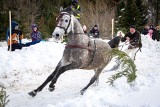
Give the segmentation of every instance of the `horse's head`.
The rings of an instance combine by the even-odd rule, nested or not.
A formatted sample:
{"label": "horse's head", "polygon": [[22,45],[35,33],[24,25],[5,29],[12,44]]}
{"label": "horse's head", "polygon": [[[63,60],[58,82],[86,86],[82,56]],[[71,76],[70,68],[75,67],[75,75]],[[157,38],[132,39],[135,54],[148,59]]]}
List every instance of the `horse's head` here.
{"label": "horse's head", "polygon": [[72,27],[71,20],[72,17],[71,14],[70,14],[66,12],[62,12],[57,18],[57,24],[55,29],[52,34],[53,36],[53,38],[54,36],[56,40],[57,39],[61,38],[61,36],[68,34],[70,31],[71,33],[72,28],[70,27]]}

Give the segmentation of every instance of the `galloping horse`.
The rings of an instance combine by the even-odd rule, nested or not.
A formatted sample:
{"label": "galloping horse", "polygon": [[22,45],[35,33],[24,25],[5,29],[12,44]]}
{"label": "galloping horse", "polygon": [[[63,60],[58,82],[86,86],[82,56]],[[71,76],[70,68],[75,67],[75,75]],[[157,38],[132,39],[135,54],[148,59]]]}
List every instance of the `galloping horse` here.
{"label": "galloping horse", "polygon": [[89,70],[93,69],[95,72],[94,76],[93,76],[88,84],[81,90],[81,94],[83,94],[87,88],[95,82],[98,78],[100,74],[104,68],[110,61],[112,57],[110,53],[112,49],[111,48],[108,43],[98,39],[92,40],[84,33],[81,25],[79,22],[73,15],[66,12],[61,12],[61,13],[57,19],[57,25],[53,33],[53,36],[57,38],[63,35],[67,35],[68,41],[65,47],[62,58],[59,62],[56,68],[52,74],[46,79],[42,85],[41,85],[36,89],[28,93],[30,95],[33,97],[39,92],[51,81],[50,85],[49,86],[49,91],[53,91],[55,88],[55,83],[56,83],[59,76],[63,73],[68,70],[78,69],[82,69]]}

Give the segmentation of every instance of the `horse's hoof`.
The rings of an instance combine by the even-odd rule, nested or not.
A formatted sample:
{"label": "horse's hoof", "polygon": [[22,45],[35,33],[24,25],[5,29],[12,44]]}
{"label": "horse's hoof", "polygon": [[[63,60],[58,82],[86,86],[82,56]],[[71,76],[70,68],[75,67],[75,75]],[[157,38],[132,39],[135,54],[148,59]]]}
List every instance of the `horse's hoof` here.
{"label": "horse's hoof", "polygon": [[82,89],[80,92],[81,95],[83,95],[85,91],[85,89]]}
{"label": "horse's hoof", "polygon": [[32,91],[28,93],[30,96],[35,97],[37,93],[34,91]]}
{"label": "horse's hoof", "polygon": [[55,88],[56,87],[50,87],[47,89],[51,92],[53,92]]}

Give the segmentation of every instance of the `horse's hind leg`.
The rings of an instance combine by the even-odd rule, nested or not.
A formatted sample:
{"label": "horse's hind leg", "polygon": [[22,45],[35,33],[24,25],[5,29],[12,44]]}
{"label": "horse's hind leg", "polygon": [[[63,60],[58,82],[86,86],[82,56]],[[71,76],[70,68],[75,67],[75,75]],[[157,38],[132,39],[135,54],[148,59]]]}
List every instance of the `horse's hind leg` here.
{"label": "horse's hind leg", "polygon": [[95,81],[99,79],[99,76],[102,71],[104,67],[100,67],[102,68],[99,68],[95,70],[95,74],[91,79],[88,85],[85,87],[80,91],[81,95],[83,95],[83,94],[87,89],[90,85],[92,85]]}

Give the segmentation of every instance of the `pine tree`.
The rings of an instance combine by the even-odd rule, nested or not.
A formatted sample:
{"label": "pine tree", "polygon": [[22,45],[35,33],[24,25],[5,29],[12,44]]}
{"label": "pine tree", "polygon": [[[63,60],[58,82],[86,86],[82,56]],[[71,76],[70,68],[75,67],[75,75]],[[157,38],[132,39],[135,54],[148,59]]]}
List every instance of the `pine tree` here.
{"label": "pine tree", "polygon": [[120,25],[123,29],[124,28],[128,30],[130,25],[134,25],[138,27],[140,25],[141,21],[140,17],[140,13],[137,6],[136,5],[135,0],[127,0],[126,3],[124,13],[122,16],[122,21],[121,19]]}
{"label": "pine tree", "polygon": [[142,29],[145,24],[147,24],[148,21],[147,16],[147,8],[144,4],[144,2],[143,4],[144,0],[136,0],[136,6],[137,6],[140,13],[140,20],[141,20],[139,24],[139,29]]}
{"label": "pine tree", "polygon": [[121,24],[122,16],[124,12],[125,4],[123,0],[121,3],[120,1],[117,5],[116,11],[115,14],[115,23],[116,21],[115,25],[116,27],[115,32],[116,32],[121,29],[122,31],[120,24]]}
{"label": "pine tree", "polygon": [[51,35],[53,31],[53,27],[54,29],[56,22],[55,24],[56,20],[56,16],[57,17],[60,10],[60,8],[62,0],[42,0],[42,3],[39,9],[39,10],[41,14],[39,17],[36,18],[39,20],[37,20],[42,33],[42,37],[45,38],[49,38],[48,35]]}
{"label": "pine tree", "polygon": [[0,41],[3,40],[5,40],[5,36],[7,27],[5,27],[9,25],[8,22],[8,12],[6,10],[5,6],[6,0],[0,0]]}

